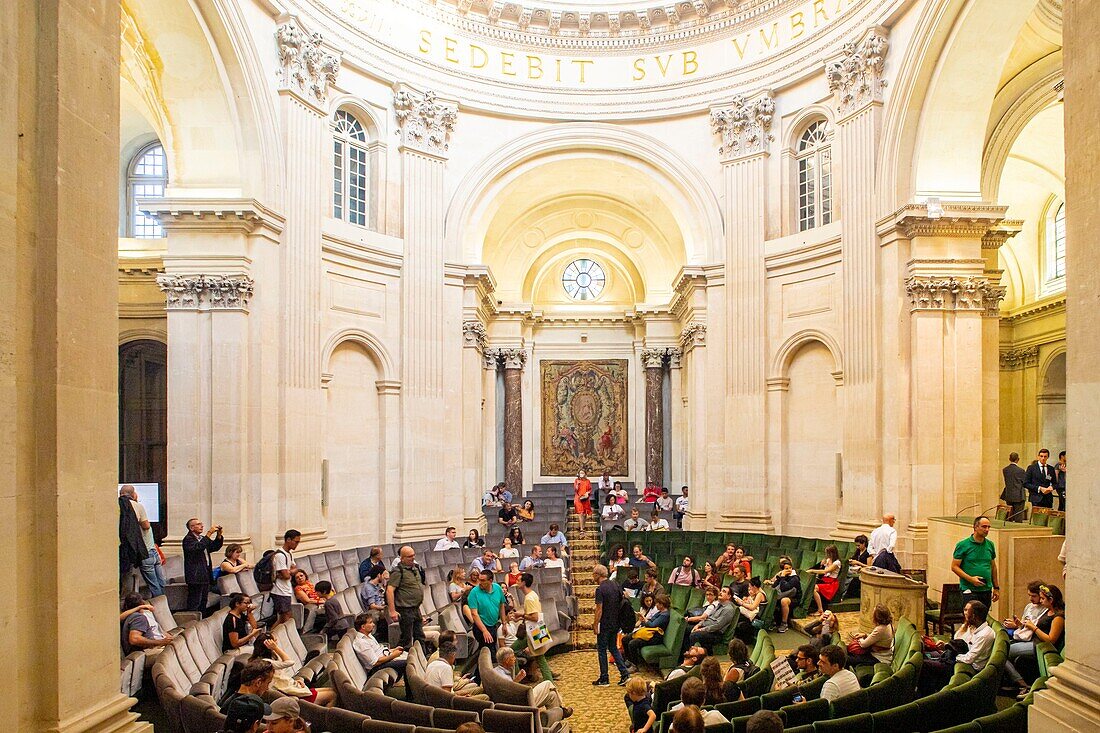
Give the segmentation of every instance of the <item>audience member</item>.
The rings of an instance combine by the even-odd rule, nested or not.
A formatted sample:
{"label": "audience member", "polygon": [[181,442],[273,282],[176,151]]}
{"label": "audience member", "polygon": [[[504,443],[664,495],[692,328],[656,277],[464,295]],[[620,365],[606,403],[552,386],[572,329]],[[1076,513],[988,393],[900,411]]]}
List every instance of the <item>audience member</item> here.
{"label": "audience member", "polygon": [[[671,707],[668,711],[676,713],[685,708],[694,709],[702,713],[702,720],[704,725],[713,725],[728,724],[729,720],[716,710],[701,711],[702,706],[715,703],[708,694],[707,682],[699,677],[689,677],[684,681],[680,691],[680,701]],[[716,702],[725,702],[724,697],[718,693],[721,698]]]}
{"label": "audience member", "polygon": [[656,499],[655,506],[655,510],[662,512],[672,511],[674,506],[672,497],[671,497],[667,488],[662,488],[660,496]]}
{"label": "audience member", "polygon": [[894,638],[892,614],[885,605],[879,604],[873,609],[872,620],[874,626],[871,632],[867,633],[854,632],[849,635],[851,643],[848,648],[849,662],[851,666],[874,661],[888,664],[892,662],[894,653],[893,644]]}
{"label": "audience member", "polygon": [[795,672],[795,680],[800,684],[812,681],[820,675],[817,665],[819,656],[819,649],[810,644],[806,644],[798,647],[793,656],[793,669]]}
{"label": "audience member", "polygon": [[751,716],[746,723],[746,733],[782,733],[784,726],[782,718],[775,711],[769,710],[759,710]]}
{"label": "audience member", "polygon": [[549,527],[547,534],[543,535],[540,540],[540,544],[545,545],[552,545],[556,544],[564,547],[568,547],[568,541],[565,535],[561,532],[558,523],[551,523]]}
{"label": "audience member", "polygon": [[380,642],[375,636],[378,613],[373,611],[358,614],[354,621],[355,635],[352,641],[352,648],[368,676],[381,669],[394,669],[402,678],[406,675],[407,657],[404,647],[400,645],[390,650],[386,644]]}
{"label": "audience member", "polygon": [[[505,601],[505,594],[499,585],[494,582],[492,571],[484,571],[478,577],[479,583],[467,594],[467,604],[470,610],[473,628],[473,637],[477,644],[472,654],[476,659],[483,647],[492,650],[496,645],[499,627],[506,614]],[[478,667],[475,663],[471,668],[473,679],[480,680]]]}
{"label": "audience member", "polygon": [[578,516],[579,520],[579,529],[581,536],[584,536],[586,529],[586,518],[592,514],[592,507],[591,498],[592,488],[590,480],[586,476],[585,472],[582,468],[578,473],[577,477],[574,481],[574,509]]}
{"label": "audience member", "polygon": [[239,676],[239,687],[235,690],[227,690],[218,702],[220,711],[223,715],[227,714],[228,707],[236,699],[242,696],[251,695],[260,700],[268,691],[274,676],[274,668],[270,660],[250,658],[244,665]]}
{"label": "audience member", "polygon": [[690,705],[677,710],[674,715],[669,733],[704,733],[705,727],[709,721],[716,721],[720,723],[727,723],[728,721],[723,715],[715,710],[701,711],[696,705]]}
{"label": "audience member", "polygon": [[471,576],[475,573],[480,573],[483,571],[489,571],[493,573],[504,571],[497,557],[489,548],[485,548],[481,556],[474,559],[469,566],[469,572]]}
{"label": "audience member", "polygon": [[226,719],[221,733],[259,733],[261,726],[267,715],[271,714],[272,710],[260,697],[250,694],[243,694],[233,698],[221,711]]}
{"label": "audience member", "polygon": [[295,599],[302,605],[305,611],[305,616],[302,628],[308,633],[314,630],[318,621],[323,615],[323,608],[325,600],[317,593],[313,583],[309,580],[308,575],[305,571],[296,567],[292,576],[292,586],[294,590]]}
{"label": "audience member", "polygon": [[633,678],[625,682],[626,689],[624,700],[630,719],[631,733],[648,733],[655,729],[656,715],[653,709],[649,688],[645,681],[639,678]]}
{"label": "audience member", "polygon": [[690,645],[684,653],[680,665],[672,669],[667,675],[666,680],[676,679],[687,674],[707,656],[707,651],[702,647],[698,645]]}
{"label": "audience member", "polygon": [[359,568],[359,577],[361,583],[367,580],[367,579],[386,569],[382,556],[382,549],[376,546],[371,548],[368,559],[361,562]]}
{"label": "audience member", "polygon": [[648,568],[656,568],[656,563],[652,561],[649,557],[644,554],[642,545],[636,543],[632,549],[632,554],[629,560],[630,566],[638,570],[640,574]]}
{"label": "audience member", "polygon": [[363,610],[367,612],[373,611],[378,613],[378,619],[376,635],[380,642],[388,643],[388,626],[386,590],[390,577],[389,571],[383,569],[361,586],[359,592],[359,596]]}
{"label": "audience member", "polygon": [[602,507],[602,519],[608,521],[619,522],[625,514],[623,506],[614,501],[609,501]]}
{"label": "audience member", "polygon": [[754,576],[748,582],[748,588],[745,596],[738,598],[734,597],[733,601],[738,607],[738,615],[735,633],[741,638],[747,640],[755,636],[757,628],[763,625],[758,622],[759,614],[763,612],[767,602],[766,596],[762,589],[762,583],[760,579]]}
{"label": "audience member", "polygon": [[503,504],[505,502],[510,503],[513,501],[513,493],[509,490],[504,482],[501,482],[499,492],[500,499]]}
{"label": "audience member", "polygon": [[295,662],[285,651],[280,648],[275,639],[266,634],[256,643],[251,660],[268,660],[273,668],[273,676],[269,686],[284,695],[300,698],[312,703],[330,708],[336,701],[335,690],[328,688],[311,688],[301,680],[293,676],[291,671],[295,666]]}
{"label": "audience member", "polygon": [[244,561],[241,557],[243,550],[243,545],[236,543],[232,543],[224,547],[225,558],[219,563],[219,570],[221,575],[234,575],[245,571],[254,569],[254,564]]}
{"label": "audience member", "polygon": [[461,545],[456,541],[457,530],[454,526],[450,526],[446,528],[444,536],[438,540],[434,548],[435,551],[443,551],[453,549],[460,549]]}
{"label": "audience member", "polygon": [[1025,473],[1025,486],[1029,492],[1032,507],[1053,508],[1053,501],[1055,477],[1054,469],[1048,462],[1050,453],[1045,447],[1038,452],[1037,459],[1028,466]]}
{"label": "audience member", "polygon": [[138,566],[141,574],[149,591],[150,597],[163,595],[166,582],[159,551],[156,545],[148,515],[146,510],[140,501],[134,485],[126,484],[121,487],[120,494],[130,501],[137,523],[141,530],[143,543],[147,551],[145,556]]}
{"label": "audience member", "polygon": [[517,509],[508,501],[504,501],[498,512],[497,524],[511,529],[519,520],[519,515]]}
{"label": "audience member", "polygon": [[519,565],[520,571],[526,571],[533,567],[540,568],[544,566],[544,561],[542,557],[542,549],[540,545],[532,545],[530,549],[530,554],[522,559]]}
{"label": "audience member", "polygon": [[[1008,660],[1004,668],[1004,674],[1008,681],[1020,686],[1020,697],[1025,696],[1030,687],[1017,668],[1022,659],[1030,663],[1037,655],[1036,642],[1052,643],[1059,652],[1064,648],[1065,614],[1065,607],[1061,589],[1054,585],[1039,584],[1037,598],[1040,611],[1032,611],[1032,618],[1024,619],[1017,617],[1011,620],[1014,642],[1009,646]],[[1032,605],[1025,609],[1025,615]],[[1016,637],[1026,637],[1016,641]]]}
{"label": "audience member", "polygon": [[683,529],[683,518],[689,509],[689,487],[684,485],[681,489],[681,495],[675,498],[673,511],[673,515],[679,529]]}
{"label": "audience member", "polygon": [[721,577],[710,560],[704,563],[701,575],[701,584],[703,588],[708,588],[712,587],[717,590],[721,585]]}
{"label": "audience member", "polygon": [[1059,510],[1065,512],[1066,510],[1066,476],[1067,472],[1066,451],[1062,450],[1059,454],[1059,462],[1055,466],[1055,490],[1059,498]]}
{"label": "audience member", "polygon": [[735,599],[748,597],[749,593],[749,588],[748,577],[744,569],[741,565],[733,565],[729,567],[729,573],[720,577],[719,586],[725,586],[731,588],[731,598]]}
{"label": "audience member", "polygon": [[601,508],[600,499],[601,495],[605,497],[604,503],[610,503],[608,496],[614,485],[610,477],[609,473],[605,470],[598,481],[593,494],[593,509],[598,513]]}
{"label": "audience member", "polygon": [[668,531],[670,528],[667,520],[661,517],[659,511],[653,511],[646,531]]}
{"label": "audience member", "polygon": [[[511,548],[517,548],[525,544],[525,538],[519,526],[518,525],[511,528],[505,538],[505,539],[509,540]],[[518,555],[518,549],[517,551],[517,557]]]}
{"label": "audience member", "polygon": [[719,592],[717,608],[706,618],[699,622],[689,633],[689,643],[701,645],[709,654],[715,645],[720,642],[736,615],[737,611],[732,602],[729,588],[724,588]]}
{"label": "audience member", "polygon": [[238,650],[252,643],[264,631],[255,620],[253,613],[254,607],[248,595],[241,593],[232,593],[228,600],[228,611],[222,625],[223,636],[222,647],[222,652],[229,652]]}
{"label": "audience member", "polygon": [[267,723],[267,733],[294,733],[298,731],[309,730],[303,724],[298,699],[291,697],[283,697],[273,700],[270,706],[271,710],[270,714],[265,716],[263,720]]}
{"label": "audience member", "polygon": [[390,622],[398,622],[400,626],[400,634],[399,647],[409,648],[414,641],[425,641],[420,605],[423,601],[425,576],[423,571],[415,560],[415,550],[406,544],[399,549],[399,562],[389,579],[386,588],[386,603]]}
{"label": "audience member", "polygon": [[223,545],[222,526],[216,525],[204,534],[204,524],[197,518],[190,518],[186,524],[188,531],[181,542],[184,559],[185,580],[188,587],[187,610],[201,612],[205,617],[207,600],[212,580],[212,572],[211,553],[219,550]]}
{"label": "audience member", "polygon": [[792,607],[796,608],[800,605],[802,598],[802,588],[801,581],[789,558],[782,558],[780,562],[780,570],[774,577],[763,582],[775,587],[777,606],[774,613],[779,622],[778,628],[779,634],[787,631]]}
{"label": "audience member", "polygon": [[1038,579],[1027,584],[1026,590],[1029,600],[1020,615],[1004,619],[1002,623],[1012,643],[1032,641],[1032,631],[1023,626],[1023,622],[1027,621],[1036,622],[1047,613],[1047,609],[1041,604],[1040,590],[1044,583]]}
{"label": "audience member", "polygon": [[300,542],[301,533],[294,529],[289,529],[284,534],[284,540],[281,548],[276,548],[272,557],[272,571],[273,585],[270,595],[273,605],[273,610],[277,617],[276,623],[283,623],[291,620],[291,607],[294,596],[291,580],[293,572],[296,568],[293,553]]}
{"label": "audience member", "polygon": [[991,527],[991,522],[987,516],[979,516],[974,519],[972,535],[959,541],[955,546],[951,568],[952,572],[959,577],[959,584],[964,600],[978,600],[987,608],[999,598],[999,586],[994,543],[987,538]]}
{"label": "audience member", "polygon": [[493,507],[500,506],[503,502],[501,494],[504,489],[504,483],[500,482],[483,494],[482,501],[483,507]]}
{"label": "audience member", "polygon": [[615,544],[610,550],[608,556],[608,565],[610,576],[613,580],[619,581],[616,572],[621,568],[630,568],[630,562],[626,552],[626,548],[620,544]]}
{"label": "audience member", "polygon": [[[725,696],[725,692],[723,684],[723,675],[720,661],[715,657],[709,656],[700,663],[700,678],[705,686],[705,705],[717,705],[728,701]],[[735,697],[740,699],[742,695],[739,687],[734,690]]]}
{"label": "audience member", "polygon": [[454,733],[486,733],[484,728],[480,723],[474,722],[466,722],[457,727]]}
{"label": "audience member", "polygon": [[514,561],[509,564],[509,571],[506,577],[506,585],[509,587],[521,585],[523,572],[519,570],[519,563]]}
{"label": "audience member", "polygon": [[535,520],[535,506],[532,500],[529,499],[524,501],[521,507],[516,509],[522,522],[531,522]]}
{"label": "audience member", "polygon": [[453,637],[445,641],[441,633],[440,643],[436,657],[430,660],[426,667],[424,676],[426,683],[452,693],[461,697],[469,697],[477,699],[488,700],[488,696],[484,694],[480,687],[470,683],[464,678],[460,680],[463,684],[456,683],[455,677],[454,666],[457,654],[457,649]]}
{"label": "audience member", "polygon": [[866,535],[860,534],[853,539],[856,546],[853,556],[849,560],[848,576],[849,580],[844,592],[844,598],[859,598],[861,594],[861,583],[859,575],[862,569],[871,565],[871,559],[868,547],[870,541]]}
{"label": "audience member", "polygon": [[[544,679],[531,687],[528,691],[528,706],[533,707],[546,712],[549,720],[552,724],[569,717],[573,714],[572,708],[563,706],[561,698],[552,680]],[[506,679],[519,683],[523,682],[526,678],[526,673],[523,669],[516,672],[516,652],[510,647],[506,646],[497,650],[494,671]]]}
{"label": "audience member", "polygon": [[701,579],[699,573],[695,568],[695,560],[693,556],[685,554],[681,565],[671,571],[667,583],[670,586],[674,585],[694,587],[701,585]]}
{"label": "audience member", "polygon": [[901,567],[895,556],[895,552],[897,537],[897,532],[894,526],[897,518],[891,513],[887,513],[882,516],[882,523],[871,534],[869,539],[868,550],[871,565],[895,572],[901,572]]}
{"label": "audience member", "polygon": [[[593,566],[592,575],[594,583],[598,586],[595,593],[595,612],[593,629],[597,640],[597,655],[601,674],[592,685],[604,687],[609,686],[607,655],[610,652],[621,676],[619,686],[626,685],[631,676],[616,643],[619,629],[619,613],[623,598],[623,591],[616,582],[609,579],[607,568],[598,564]],[[642,687],[645,688],[645,682],[641,681]]]}
{"label": "audience member", "polygon": [[829,645],[822,649],[819,654],[818,667],[821,673],[828,678],[821,689],[820,697],[831,702],[846,695],[856,692],[861,688],[854,673],[846,668],[847,656],[844,649],[836,645]]}
{"label": "audience member", "polygon": [[727,652],[731,663],[723,678],[723,682],[734,682],[740,685],[759,670],[749,658],[750,654],[747,646],[743,640],[731,639],[727,647]]}
{"label": "audience member", "polygon": [[633,598],[638,597],[642,589],[643,583],[636,568],[629,567],[619,572],[616,582],[620,584],[624,592],[628,598]]}
{"label": "audience member", "polygon": [[551,545],[546,547],[546,557],[544,561],[543,567],[548,568],[558,568],[562,570],[562,582],[566,581],[564,560],[559,556],[558,545]]}
{"label": "audience member", "polygon": [[955,633],[954,638],[967,642],[968,650],[956,657],[956,662],[969,664],[975,672],[981,671],[988,663],[995,640],[995,633],[987,623],[988,607],[980,601],[970,600],[964,607],[964,625]]}
{"label": "audience member", "polygon": [[323,609],[324,615],[324,626],[322,630],[330,641],[334,643],[351,627],[351,618],[346,614],[340,601],[336,597],[330,581],[319,581],[315,587],[318,594],[324,601]]}
{"label": "audience member", "polygon": [[621,482],[615,480],[611,491],[608,495],[608,499],[609,503],[613,499],[615,503],[622,505],[628,503],[629,499],[629,495],[622,486]]}
{"label": "audience member", "polygon": [[638,594],[639,598],[648,595],[656,596],[666,593],[666,589],[659,583],[658,576],[658,570],[655,566],[645,569],[642,586]]}
{"label": "audience member", "polygon": [[671,598],[664,593],[652,596],[654,611],[640,620],[641,624],[630,633],[623,636],[622,643],[626,660],[633,665],[642,664],[641,650],[645,647],[662,643],[671,618]]}
{"label": "audience member", "polygon": [[519,559],[520,555],[520,552],[513,542],[512,538],[509,536],[505,536],[502,540],[502,545],[500,549],[497,553],[497,557],[503,559]]}
{"label": "audience member", "polygon": [[730,543],[726,545],[725,551],[716,558],[714,563],[716,570],[720,572],[725,570],[734,563],[736,548],[736,544]]}
{"label": "audience member", "polygon": [[172,635],[162,630],[157,622],[153,613],[153,607],[145,603],[140,593],[132,592],[124,597],[120,616],[121,628],[121,645],[123,653],[127,655],[137,650],[156,649],[170,644],[173,639]]}
{"label": "audience member", "polygon": [[689,609],[683,620],[689,624],[696,624],[708,617],[717,609],[718,601],[719,588],[711,586],[704,591],[705,603],[703,607],[696,609]]}
{"label": "audience member", "polygon": [[835,545],[828,545],[825,549],[825,558],[818,567],[809,569],[805,572],[818,576],[814,591],[814,598],[817,616],[824,612],[825,606],[833,601],[837,594],[839,587],[839,574],[842,566],[839,558],[839,554]]}
{"label": "audience member", "polygon": [[821,616],[804,625],[802,629],[810,638],[809,644],[819,650],[825,646],[833,643],[833,634],[840,634],[839,619],[832,611],[827,609]]}
{"label": "audience member", "polygon": [[471,529],[466,540],[463,544],[463,549],[472,548],[480,548],[485,547],[485,541],[480,535],[477,529]]}
{"label": "audience member", "polygon": [[643,495],[635,503],[655,503],[660,494],[660,487],[653,481],[649,481],[643,490]]}
{"label": "audience member", "polygon": [[645,531],[648,527],[648,522],[640,518],[639,510],[636,508],[632,508],[630,512],[630,518],[624,522],[624,529],[629,532],[634,531]]}
{"label": "audience member", "polygon": [[1020,522],[1025,522],[1027,518],[1026,505],[1028,494],[1025,484],[1027,472],[1019,466],[1019,454],[1013,451],[1009,455],[1009,462],[1002,470],[1004,485],[1000,498],[1008,504],[1008,513],[1005,521]]}
{"label": "audience member", "polygon": [[533,660],[538,666],[543,679],[553,681],[554,677],[545,655],[545,649],[541,652],[536,652],[529,643],[529,638],[526,632],[526,623],[536,623],[543,620],[543,612],[540,598],[534,587],[534,579],[531,573],[520,573],[520,584],[523,590],[523,604],[521,617],[525,623],[521,627],[524,632],[521,636],[512,646],[514,651],[524,653],[528,660]]}

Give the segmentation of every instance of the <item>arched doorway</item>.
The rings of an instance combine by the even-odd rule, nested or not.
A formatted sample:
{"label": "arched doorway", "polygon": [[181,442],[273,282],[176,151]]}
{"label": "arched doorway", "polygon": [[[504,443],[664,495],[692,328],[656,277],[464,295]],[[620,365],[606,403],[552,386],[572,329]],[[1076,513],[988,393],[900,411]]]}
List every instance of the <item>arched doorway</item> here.
{"label": "arched doorway", "polygon": [[119,483],[157,483],[160,488],[159,522],[153,522],[154,537],[159,541],[166,535],[167,498],[167,349],[165,344],[154,340],[139,340],[122,344],[119,348],[118,386],[119,396]]}

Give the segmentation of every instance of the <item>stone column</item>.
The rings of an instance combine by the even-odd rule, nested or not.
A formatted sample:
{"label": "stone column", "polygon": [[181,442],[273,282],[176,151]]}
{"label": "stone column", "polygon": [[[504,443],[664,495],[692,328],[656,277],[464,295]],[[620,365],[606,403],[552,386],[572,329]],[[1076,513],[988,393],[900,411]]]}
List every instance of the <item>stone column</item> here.
{"label": "stone column", "polygon": [[1065,4],[1063,29],[1065,44],[1065,110],[1067,241],[1067,452],[1084,479],[1072,485],[1074,509],[1067,514],[1068,558],[1065,594],[1067,604],[1065,661],[1054,669],[1047,691],[1039,692],[1029,711],[1029,730],[1035,733],[1097,730],[1100,725],[1100,638],[1092,624],[1100,593],[1100,542],[1095,531],[1096,507],[1100,502],[1100,482],[1092,479],[1100,468],[1100,382],[1100,324],[1096,317],[1097,294],[1100,290],[1100,243],[1094,235],[1100,228],[1100,214],[1095,205],[1095,192],[1100,186],[1100,150],[1097,146],[1095,121],[1100,115],[1097,71],[1100,67],[1100,45],[1095,43],[1094,30],[1100,22],[1100,4],[1086,0],[1071,0]]}
{"label": "stone column", "polygon": [[770,90],[755,97],[736,96],[729,105],[711,109],[711,129],[719,136],[724,188],[727,314],[730,342],[737,346],[729,353],[725,400],[726,422],[738,445],[731,451],[728,492],[721,516],[720,529],[766,533],[774,531],[767,499],[766,461],[760,459],[765,451],[765,386],[766,344],[764,243],[766,236],[767,196],[767,164],[771,122],[775,106]]}
{"label": "stone column", "polygon": [[394,534],[399,541],[439,535],[446,526],[431,503],[424,501],[424,497],[443,495],[444,474],[424,467],[442,465],[443,396],[444,248],[443,236],[446,204],[443,178],[450,139],[457,117],[457,103],[436,97],[433,92],[418,90],[404,84],[394,85],[394,108],[401,139],[404,258],[402,270],[401,306],[403,330],[401,367],[403,388],[402,453],[402,511]]}
{"label": "stone column", "polygon": [[3,715],[10,730],[115,733],[152,730],[128,710],[134,701],[119,692],[117,484],[118,471],[117,316],[119,27],[119,3],[89,4],[76,0],[8,4],[0,33],[6,72],[0,84],[0,312],[0,420],[5,438],[0,444],[0,509],[7,520],[13,582],[21,591],[0,598],[0,641],[9,674]]}
{"label": "stone column", "polygon": [[485,483],[482,469],[486,438],[484,414],[485,402],[484,356],[486,349],[487,329],[479,319],[463,321],[462,394],[463,426],[462,431],[463,472],[462,491],[462,525],[467,526],[484,516],[481,510],[480,499]]}
{"label": "stone column", "polygon": [[710,403],[706,377],[707,373],[706,325],[698,321],[691,321],[682,329],[679,339],[682,353],[682,375],[684,383],[684,398],[686,415],[685,464],[686,481],[689,486],[689,514],[685,518],[684,529],[704,530],[708,528],[708,503],[712,494],[708,489],[707,473],[708,407]]}
{"label": "stone column", "polygon": [[[321,253],[320,240],[323,205],[327,198],[331,165],[324,155],[332,146],[326,143],[328,87],[335,83],[341,59],[326,49],[319,33],[310,33],[295,17],[283,18],[275,32],[281,70],[279,94],[285,163],[284,189],[287,201],[295,203],[293,215],[288,219],[281,244],[282,263],[281,270],[282,315],[280,381],[283,405],[281,420],[281,500],[278,513],[278,525],[293,525],[303,533],[302,550],[330,546],[325,535],[321,505],[322,432],[323,403],[320,372]],[[284,528],[275,527],[276,535]]]}
{"label": "stone column", "polygon": [[647,483],[652,482],[663,486],[663,451],[664,447],[663,388],[664,365],[666,356],[666,348],[647,348],[640,351],[646,375],[645,392],[645,443],[646,447],[645,476]]}
{"label": "stone column", "polygon": [[508,489],[515,496],[521,496],[523,488],[523,432],[522,409],[522,371],[527,359],[526,351],[520,348],[504,348],[497,350],[504,369],[504,445],[505,481]]}
{"label": "stone column", "polygon": [[843,399],[848,408],[844,412],[843,457],[843,499],[835,536],[847,539],[876,525],[883,504],[878,485],[881,465],[877,360],[878,346],[875,330],[879,314],[875,297],[878,287],[878,240],[875,229],[875,196],[868,186],[876,179],[885,56],[888,48],[887,30],[877,26],[868,30],[858,42],[845,44],[842,55],[824,66],[837,111],[834,154],[836,217],[840,222],[842,257],[841,277],[843,300],[841,319],[845,365]]}
{"label": "stone column", "polygon": [[928,205],[914,204],[901,208],[894,220],[900,236],[910,239],[910,258],[904,287],[910,304],[911,404],[912,437],[910,448],[912,498],[910,531],[913,567],[924,567],[927,549],[927,517],[981,512],[996,500],[986,505],[982,489],[983,429],[983,400],[998,397],[985,394],[984,321],[997,319],[1004,289],[985,275],[985,262],[981,256],[981,238],[1003,217],[1004,207],[975,203],[945,204],[930,211]]}

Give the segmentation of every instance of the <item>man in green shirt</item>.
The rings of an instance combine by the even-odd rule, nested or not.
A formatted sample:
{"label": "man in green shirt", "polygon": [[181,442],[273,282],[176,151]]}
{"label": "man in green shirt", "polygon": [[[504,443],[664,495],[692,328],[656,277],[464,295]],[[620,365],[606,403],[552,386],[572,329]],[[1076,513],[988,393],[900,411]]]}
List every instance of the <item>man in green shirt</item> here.
{"label": "man in green shirt", "polygon": [[[490,655],[495,652],[499,626],[506,613],[504,593],[499,584],[494,583],[492,571],[484,571],[480,573],[478,585],[471,589],[467,597],[467,603],[473,618],[474,627],[473,635],[478,645],[472,654],[476,658],[480,653],[482,648],[490,648]],[[472,667],[472,675],[476,681],[480,681],[478,664]]]}
{"label": "man in green shirt", "polygon": [[959,578],[959,585],[965,601],[976,600],[981,601],[987,608],[991,608],[991,603],[999,599],[999,586],[994,543],[987,539],[991,526],[991,520],[985,516],[978,516],[974,522],[972,535],[958,542],[955,547],[951,569]]}

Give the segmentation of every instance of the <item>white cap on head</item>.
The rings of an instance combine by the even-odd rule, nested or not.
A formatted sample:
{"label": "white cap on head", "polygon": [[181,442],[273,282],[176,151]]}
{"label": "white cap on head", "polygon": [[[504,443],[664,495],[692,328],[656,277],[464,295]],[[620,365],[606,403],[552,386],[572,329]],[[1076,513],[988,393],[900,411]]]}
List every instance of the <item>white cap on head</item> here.
{"label": "white cap on head", "polygon": [[292,720],[300,718],[300,707],[297,699],[292,697],[280,697],[270,704],[271,713],[264,717],[264,721],[272,721],[282,719],[290,719]]}

